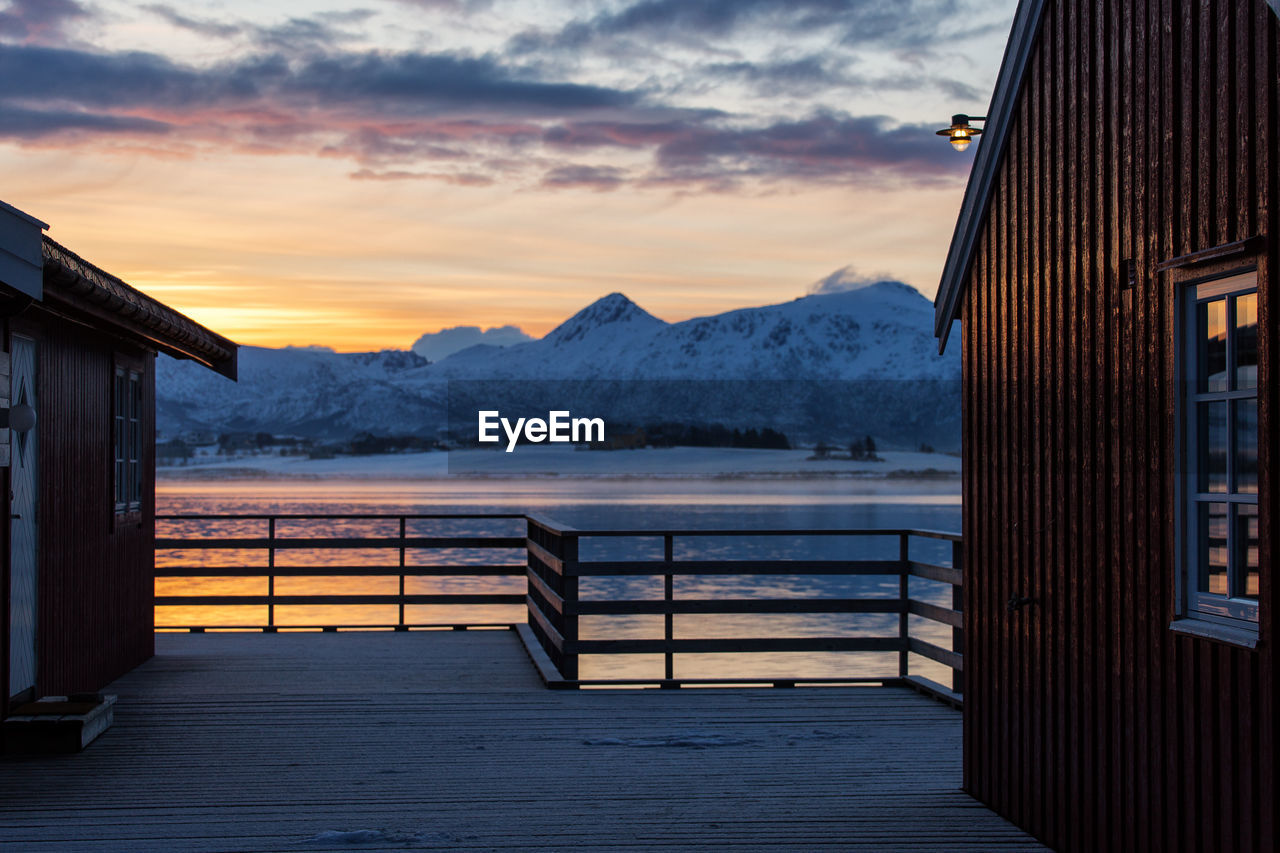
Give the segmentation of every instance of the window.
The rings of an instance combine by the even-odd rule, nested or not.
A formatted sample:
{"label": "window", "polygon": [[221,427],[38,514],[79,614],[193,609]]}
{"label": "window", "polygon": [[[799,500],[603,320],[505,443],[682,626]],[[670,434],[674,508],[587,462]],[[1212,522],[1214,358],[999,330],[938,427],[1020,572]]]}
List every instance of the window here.
{"label": "window", "polygon": [[142,377],[140,371],[117,365],[114,376],[114,506],[117,515],[141,511],[142,465]]}
{"label": "window", "polygon": [[1180,616],[1257,632],[1259,576],[1258,453],[1258,302],[1256,270],[1188,282],[1181,287],[1181,430],[1182,436]]}

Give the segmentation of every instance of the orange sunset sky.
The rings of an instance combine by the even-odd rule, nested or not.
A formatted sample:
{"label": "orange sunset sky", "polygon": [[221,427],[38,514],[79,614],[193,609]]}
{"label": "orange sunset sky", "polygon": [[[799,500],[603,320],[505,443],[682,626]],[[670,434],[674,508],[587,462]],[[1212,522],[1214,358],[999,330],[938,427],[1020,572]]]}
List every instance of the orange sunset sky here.
{"label": "orange sunset sky", "polygon": [[672,320],[795,298],[836,269],[903,280],[933,297],[974,150],[959,155],[933,134],[955,112],[985,112],[1015,3],[1001,0],[370,0],[358,8],[327,2],[176,4],[64,0],[0,0],[0,198],[51,224],[50,237],[240,343],[270,346],[320,344],[343,350],[406,348],[421,334],[457,325],[516,325],[538,336],[606,292],[622,291],[655,315]]}

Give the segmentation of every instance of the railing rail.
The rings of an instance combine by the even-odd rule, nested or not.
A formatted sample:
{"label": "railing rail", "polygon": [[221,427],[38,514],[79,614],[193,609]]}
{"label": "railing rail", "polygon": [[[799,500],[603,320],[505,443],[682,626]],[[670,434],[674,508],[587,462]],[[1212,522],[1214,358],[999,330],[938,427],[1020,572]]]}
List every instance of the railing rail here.
{"label": "railing rail", "polygon": [[[730,679],[732,683],[904,682],[958,704],[963,691],[963,635],[961,542],[958,534],[919,529],[686,529],[578,530],[534,514],[402,514],[160,515],[156,520],[165,527],[223,522],[263,526],[255,535],[158,535],[156,551],[246,550],[262,556],[254,565],[157,565],[157,578],[267,578],[266,594],[157,594],[156,607],[266,605],[265,625],[181,625],[188,630],[227,627],[274,631],[292,628],[357,628],[480,627],[480,622],[416,623],[406,618],[406,607],[418,605],[524,605],[528,621],[518,629],[545,680],[552,686],[569,687],[609,683],[657,683],[665,687],[725,680],[676,678],[677,654],[847,651],[897,653],[896,674],[872,677],[781,679]],[[677,615],[762,615],[897,614],[894,634],[823,636],[676,637]],[[727,576],[896,576],[897,596],[775,598],[676,596],[676,579]],[[896,539],[897,559],[676,559],[677,543],[720,537],[750,539],[827,537]],[[398,619],[384,624],[279,624],[275,608],[294,605],[377,605],[397,607]],[[580,679],[580,655],[662,655],[662,679]],[[275,582],[279,577],[398,577],[397,593],[279,593]],[[661,636],[584,638],[579,631],[582,616],[663,616]],[[524,579],[526,592],[407,592],[406,578],[451,577]],[[662,541],[662,559],[581,560],[583,542],[623,538]],[[418,535],[410,529],[416,521],[524,521],[524,535]],[[582,578],[661,578],[663,598],[581,596]],[[277,556],[303,550],[396,552],[396,565],[344,560],[334,565],[280,565]],[[495,549],[512,552],[512,561],[415,565],[409,554],[444,549]],[[282,526],[326,522],[391,525],[393,532],[383,535],[342,531],[329,536],[279,536]],[[911,655],[918,655],[952,670],[949,688],[911,672]],[[912,596],[913,577],[951,586],[950,606]],[[950,543],[950,564],[912,559],[912,545],[918,541]],[[952,628],[950,648],[912,633],[912,616]]]}
{"label": "railing rail", "polygon": [[[554,669],[543,677],[573,684],[599,683],[579,680],[579,656],[589,654],[662,654],[664,661],[663,686],[676,686],[687,680],[675,678],[675,654],[851,651],[898,652],[897,679],[958,703],[963,690],[963,633],[960,535],[932,530],[901,529],[581,530],[561,526],[543,516],[528,516],[529,593],[528,598],[529,630]],[[675,638],[674,616],[692,614],[831,614],[835,613],[898,613],[897,633],[893,636],[818,636],[796,637]],[[719,575],[803,576],[808,575],[886,575],[898,577],[898,598],[715,598],[675,599],[675,578]],[[758,560],[678,560],[674,558],[676,540],[721,537],[890,537],[898,539],[897,560],[855,560],[762,559]],[[579,617],[591,615],[632,616],[663,615],[663,637],[586,639],[579,635]],[[585,577],[648,576],[663,578],[663,599],[581,599],[578,582]],[[621,537],[662,540],[662,560],[579,560],[578,556],[583,540]],[[951,543],[951,566],[910,559],[912,539],[936,540]],[[952,585],[950,608],[912,598],[910,583],[912,577]],[[952,627],[951,649],[945,648],[911,633],[911,615]],[[951,669],[950,688],[911,673],[910,655],[917,654]],[[848,679],[882,681],[888,678]]]}
{"label": "railing rail", "polygon": [[[156,607],[207,606],[267,606],[266,624],[212,625],[166,625],[162,627],[201,631],[216,627],[270,631],[307,628],[335,631],[341,628],[390,628],[402,631],[420,627],[480,627],[486,623],[416,623],[406,618],[406,605],[521,605],[525,597],[517,593],[407,593],[405,579],[419,577],[504,577],[516,580],[524,576],[523,554],[526,545],[524,536],[464,535],[409,536],[409,523],[418,521],[523,520],[520,514],[452,513],[444,514],[174,514],[156,516],[157,523],[165,527],[225,522],[262,525],[265,535],[241,536],[156,536],[156,552],[226,550],[258,552],[263,560],[252,565],[156,565],[156,578],[266,578],[266,594],[210,594],[156,595]],[[374,623],[278,624],[276,607],[292,605],[380,605],[397,607],[398,619],[393,622]],[[398,593],[306,593],[280,594],[276,588],[276,579],[298,577],[398,577]],[[280,552],[343,550],[397,551],[397,565],[345,562],[339,565],[277,565]],[[409,552],[448,549],[503,549],[512,551],[512,563],[414,565],[407,560]],[[394,535],[322,536],[278,536],[280,523],[347,522],[358,524],[395,524]]]}

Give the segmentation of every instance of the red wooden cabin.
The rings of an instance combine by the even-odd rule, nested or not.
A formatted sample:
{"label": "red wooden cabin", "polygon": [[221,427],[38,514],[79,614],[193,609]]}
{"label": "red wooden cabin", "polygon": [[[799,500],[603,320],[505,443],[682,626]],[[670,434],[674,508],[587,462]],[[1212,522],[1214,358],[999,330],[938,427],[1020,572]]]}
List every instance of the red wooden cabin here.
{"label": "red wooden cabin", "polygon": [[44,235],[44,224],[0,202],[0,418],[0,476],[8,486],[0,491],[11,523],[0,527],[4,603],[4,710],[32,696],[94,691],[153,655],[155,353],[196,360],[234,380],[237,360],[236,345],[89,263]]}
{"label": "red wooden cabin", "polygon": [[1280,24],[1277,0],[1022,0],[937,297],[937,331],[944,347],[958,318],[964,367],[965,785],[969,792],[1059,850],[1267,851],[1276,849],[1276,558],[1280,480],[1280,292],[1277,287],[1280,144]]}

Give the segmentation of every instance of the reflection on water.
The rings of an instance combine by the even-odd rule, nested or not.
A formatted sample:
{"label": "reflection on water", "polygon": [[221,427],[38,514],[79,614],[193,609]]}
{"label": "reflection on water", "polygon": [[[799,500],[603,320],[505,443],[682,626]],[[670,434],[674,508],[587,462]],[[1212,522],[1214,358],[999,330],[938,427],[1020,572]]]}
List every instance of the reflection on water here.
{"label": "reflection on water", "polygon": [[[674,480],[336,481],[159,481],[157,499],[158,514],[540,513],[577,529],[712,529],[716,530],[917,528],[958,531],[961,523],[958,486],[955,482]],[[834,652],[677,655],[676,677],[839,677],[895,675],[897,653]],[[746,615],[678,615],[673,618],[676,638],[897,636],[896,614]],[[756,537],[736,535],[676,539],[675,559],[897,559],[897,537]],[[895,598],[899,592],[897,576],[703,576],[675,578],[675,598]],[[276,594],[398,593],[399,549],[279,550],[276,566],[387,567],[388,575],[276,578]],[[157,579],[157,595],[266,594],[267,577],[216,577],[220,568],[266,566],[263,551],[194,549],[158,553],[157,565],[207,567],[210,577]],[[400,616],[396,606],[277,605],[277,625],[394,624]],[[157,607],[156,626],[266,624],[266,606]],[[524,606],[409,606],[404,617],[411,624],[498,623],[525,621]],[[398,536],[397,520],[277,520],[276,537]],[[524,593],[523,578],[446,576],[405,578],[406,593]],[[407,566],[523,565],[523,550],[483,549],[407,550]],[[579,666],[582,678],[659,677],[664,666],[660,655],[584,656]],[[523,520],[413,520],[406,521],[406,535],[524,535]],[[662,559],[661,536],[581,540],[582,560]],[[588,616],[579,623],[582,638],[663,636],[662,616]],[[583,578],[580,593],[584,599],[663,598],[661,577]],[[158,536],[265,537],[265,519],[238,519],[211,523],[160,522]],[[913,597],[949,607],[950,586],[912,578]],[[951,628],[912,616],[912,634],[950,648]],[[948,565],[948,543],[914,539],[911,558]],[[947,683],[947,669],[913,654],[910,671]]]}

